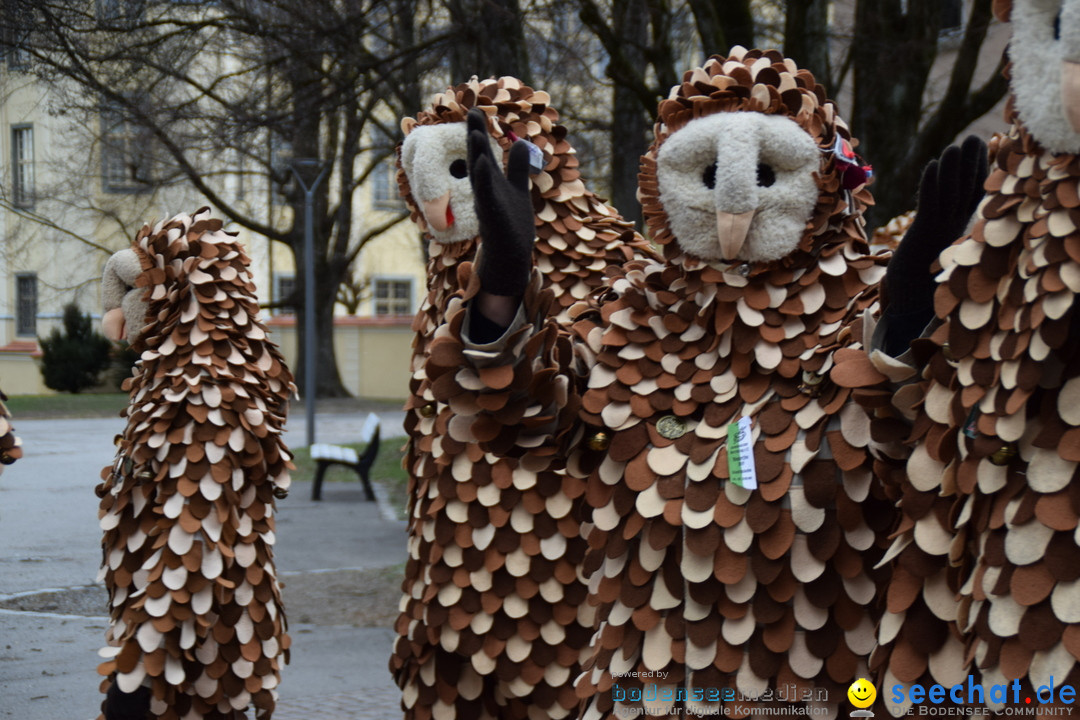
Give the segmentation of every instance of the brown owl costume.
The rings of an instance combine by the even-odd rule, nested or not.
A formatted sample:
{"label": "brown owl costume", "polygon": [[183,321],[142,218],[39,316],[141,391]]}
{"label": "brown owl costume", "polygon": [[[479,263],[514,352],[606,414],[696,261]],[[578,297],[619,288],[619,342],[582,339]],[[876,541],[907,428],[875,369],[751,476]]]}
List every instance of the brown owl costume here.
{"label": "brown owl costume", "polygon": [[[884,471],[898,477],[902,525],[890,555],[896,564],[874,663],[889,710],[899,716],[912,705],[907,690],[912,683],[965,684],[969,672],[986,687],[1021,681],[1020,704],[1036,688],[1080,684],[1080,486],[1075,479],[1080,450],[1080,335],[1077,331],[1076,298],[1080,288],[1080,195],[1080,2],[1045,3],[1017,0],[994,3],[1000,20],[1012,19],[1010,133],[999,142],[974,231],[941,254],[935,302],[938,321],[927,337],[912,345],[914,369],[878,352],[861,364],[861,391],[875,412],[874,437],[891,442]],[[915,378],[891,398],[875,380],[903,381]],[[984,701],[997,711],[1003,703],[987,694]]]}
{"label": "brown owl costume", "polygon": [[[653,238],[664,246],[666,264],[629,263],[601,305],[601,334],[589,334],[597,356],[583,400],[583,421],[611,438],[606,458],[589,479],[587,498],[596,526],[589,538],[591,586],[602,619],[578,692],[586,701],[583,718],[620,717],[639,708],[707,714],[734,697],[789,701],[837,699],[858,674],[873,644],[875,577],[872,570],[888,517],[870,485],[867,426],[848,401],[848,392],[826,380],[836,350],[862,341],[852,319],[873,301],[883,259],[868,256],[860,213],[870,196],[859,182],[851,193],[844,188],[850,166],[836,149],[849,139],[848,129],[811,75],[777,53],[738,50],[689,73],[660,108],[655,143],[643,162],[640,196]],[[736,173],[737,154],[758,151],[757,183],[762,196],[719,216],[753,213],[748,239],[734,262],[704,262],[699,233],[714,220],[693,217],[704,195],[687,185],[698,170],[705,186],[722,189],[721,173]],[[795,247],[764,248],[776,236],[766,224],[784,205],[766,192],[783,183],[786,143],[800,137],[810,146],[811,210],[798,218]],[[757,489],[742,487],[731,477],[738,471],[727,436],[741,419],[748,418]],[[750,122],[757,122],[759,147],[744,147]],[[739,196],[742,186],[724,188],[717,207]]]}
{"label": "brown owl costume", "polygon": [[282,661],[287,660],[289,641],[273,559],[275,497],[283,497],[289,486],[290,455],[280,438],[293,379],[261,322],[246,254],[206,209],[140,230],[130,250],[118,252],[106,267],[107,326],[125,310],[128,335],[141,356],[133,377],[124,383],[132,397],[115,464],[102,472],[100,519],[104,534],[104,580],[110,596],[110,626],[99,672],[107,677],[102,691],[114,685],[126,697],[150,688],[149,718],[188,720],[208,718],[239,720],[253,704],[258,718],[272,717]]}
{"label": "brown owl costume", "polygon": [[[643,239],[613,209],[586,189],[579,176],[576,158],[548,96],[506,76],[497,80],[470,81],[437,96],[429,109],[402,123],[407,136],[400,153],[399,185],[414,218],[429,234],[428,294],[413,324],[416,332],[406,425],[410,439],[404,464],[410,473],[410,551],[392,669],[402,690],[407,717],[566,717],[577,703],[571,685],[590,631],[578,614],[586,593],[577,571],[585,550],[578,517],[582,485],[565,477],[558,457],[524,463],[511,440],[482,450],[453,410],[443,403],[428,370],[432,354],[439,352],[438,327],[443,323],[448,302],[462,293],[459,277],[468,277],[477,245],[478,228],[467,171],[465,117],[471,107],[485,112],[492,144],[501,156],[517,138],[530,140],[543,154],[542,170],[531,177],[536,230],[535,258],[556,300],[545,313],[565,318],[565,309],[601,284],[605,267],[651,253]],[[499,417],[511,418],[521,407],[504,407]],[[491,379],[492,386],[509,389],[503,380]]]}
{"label": "brown owl costume", "polygon": [[[465,306],[452,304],[440,354],[433,351],[430,375],[471,432],[497,443],[509,438],[553,454],[572,452],[569,472],[587,477],[586,504],[593,511],[589,545],[590,604],[599,612],[589,660],[577,685],[586,718],[631,716],[642,711],[712,713],[733,696],[801,700],[818,687],[833,699],[854,680],[874,643],[872,603],[880,580],[871,572],[889,516],[886,505],[873,495],[866,452],[868,423],[848,402],[849,391],[825,380],[836,350],[860,342],[853,319],[872,302],[884,259],[868,256],[860,210],[869,199],[843,123],[811,74],[780,55],[740,49],[692,71],[661,105],[656,142],[643,162],[640,193],[654,240],[664,246],[666,261],[630,261],[594,303],[575,307],[573,337],[561,336],[550,321],[537,333],[527,321],[542,322],[542,300],[535,280],[518,320],[494,350],[459,341]],[[522,415],[536,421],[526,426],[492,420],[483,384],[502,376],[529,398]],[[731,425],[745,416],[752,423],[748,442],[759,486],[755,490],[732,483],[726,440]],[[482,289],[471,284],[466,299]]]}
{"label": "brown owl costume", "polygon": [[4,402],[8,398],[0,391],[0,474],[2,474],[3,466],[12,464],[23,455],[21,439],[15,433],[11,421],[12,417]]}

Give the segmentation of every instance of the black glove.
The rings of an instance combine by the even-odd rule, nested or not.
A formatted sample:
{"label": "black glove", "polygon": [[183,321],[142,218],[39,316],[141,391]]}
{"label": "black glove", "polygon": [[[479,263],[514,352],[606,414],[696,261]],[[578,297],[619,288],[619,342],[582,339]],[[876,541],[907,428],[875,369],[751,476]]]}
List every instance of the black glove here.
{"label": "black glove", "polygon": [[150,709],[151,693],[149,688],[141,686],[131,693],[125,693],[119,689],[118,685],[114,682],[109,688],[102,704],[103,714],[106,720],[144,720]]}
{"label": "black glove", "polygon": [[483,249],[477,273],[483,290],[494,295],[521,297],[528,284],[532,267],[532,249],[535,237],[534,212],[529,187],[529,150],[526,143],[519,140],[511,147],[506,176],[492,153],[485,114],[479,108],[472,108],[467,115],[469,176],[473,191]]}
{"label": "black glove", "polygon": [[886,352],[894,356],[902,354],[933,317],[933,301],[936,285],[930,268],[943,250],[961,237],[984,194],[983,186],[988,175],[988,148],[978,137],[971,135],[964,140],[961,147],[953,146],[947,147],[939,159],[928,163],[922,174],[915,218],[889,263],[884,281],[887,304],[883,316],[888,322],[884,343]]}

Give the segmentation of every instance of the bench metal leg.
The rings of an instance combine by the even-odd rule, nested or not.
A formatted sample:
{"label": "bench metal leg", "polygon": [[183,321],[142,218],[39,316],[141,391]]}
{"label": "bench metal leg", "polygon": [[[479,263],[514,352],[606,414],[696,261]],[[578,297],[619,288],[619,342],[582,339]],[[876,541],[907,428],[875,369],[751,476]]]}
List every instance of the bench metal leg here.
{"label": "bench metal leg", "polygon": [[364,486],[366,499],[369,501],[375,501],[376,499],[368,476],[369,474],[367,469],[359,469],[358,471]]}
{"label": "bench metal leg", "polygon": [[317,501],[321,500],[321,489],[325,472],[329,464],[322,462],[318,462],[317,469],[312,490],[312,500]]}

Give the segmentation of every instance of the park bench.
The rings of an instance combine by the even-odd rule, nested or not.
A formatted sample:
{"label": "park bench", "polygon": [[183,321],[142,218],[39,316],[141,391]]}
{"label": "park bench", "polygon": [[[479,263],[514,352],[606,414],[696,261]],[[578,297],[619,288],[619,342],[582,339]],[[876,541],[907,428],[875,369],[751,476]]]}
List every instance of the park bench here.
{"label": "park bench", "polygon": [[312,490],[312,500],[316,501],[321,500],[321,489],[325,471],[332,465],[342,465],[353,469],[359,476],[363,484],[367,501],[374,501],[375,497],[369,477],[370,470],[379,450],[380,440],[380,422],[375,413],[370,413],[361,429],[361,442],[367,444],[362,454],[351,448],[328,444],[313,444],[310,448],[310,456],[317,464],[316,473]]}

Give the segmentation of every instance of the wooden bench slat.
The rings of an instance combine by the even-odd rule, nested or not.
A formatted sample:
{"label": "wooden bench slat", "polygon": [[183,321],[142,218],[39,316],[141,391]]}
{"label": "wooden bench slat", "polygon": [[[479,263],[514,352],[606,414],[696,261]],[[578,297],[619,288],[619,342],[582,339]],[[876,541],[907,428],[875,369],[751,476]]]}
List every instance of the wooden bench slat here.
{"label": "wooden bench slat", "polygon": [[341,464],[352,468],[359,476],[364,486],[366,498],[370,501],[376,500],[368,475],[377,454],[380,445],[379,432],[380,421],[376,413],[370,413],[366,419],[361,431],[361,442],[368,444],[362,456],[355,450],[351,448],[323,443],[311,445],[309,449],[310,456],[317,464],[315,477],[312,489],[312,500],[320,500],[323,477],[326,470],[331,464]]}
{"label": "wooden bench slat", "polygon": [[359,457],[357,453],[354,449],[346,447],[326,444],[311,445],[310,452],[312,460],[331,460],[339,462],[346,462],[352,464],[359,462]]}

